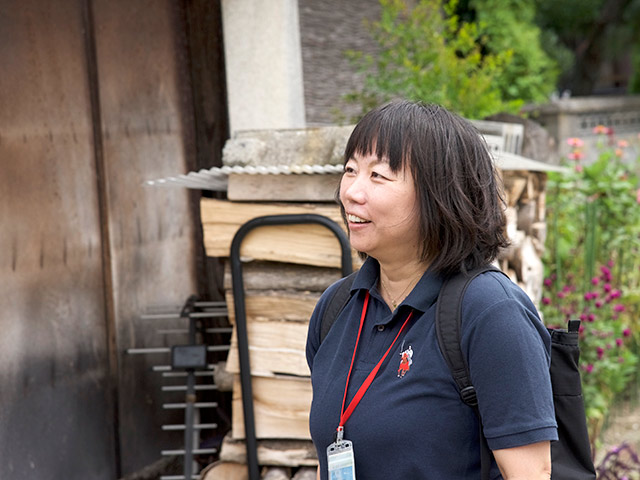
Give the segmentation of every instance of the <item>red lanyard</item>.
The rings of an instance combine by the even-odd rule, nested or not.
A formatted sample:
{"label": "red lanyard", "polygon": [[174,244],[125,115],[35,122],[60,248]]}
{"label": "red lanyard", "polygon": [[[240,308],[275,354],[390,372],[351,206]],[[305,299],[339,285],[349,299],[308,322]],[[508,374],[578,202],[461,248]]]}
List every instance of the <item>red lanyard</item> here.
{"label": "red lanyard", "polygon": [[353,354],[350,367],[347,378],[342,405],[339,425],[337,430],[341,434],[344,428],[346,422],[368,389],[385,359],[412,316],[413,310],[407,317],[393,341],[387,350],[377,364],[370,373],[361,386],[348,406],[346,411],[344,410],[349,382],[360,337],[363,327],[369,300],[369,292],[367,292],[364,302],[361,317],[359,329]]}

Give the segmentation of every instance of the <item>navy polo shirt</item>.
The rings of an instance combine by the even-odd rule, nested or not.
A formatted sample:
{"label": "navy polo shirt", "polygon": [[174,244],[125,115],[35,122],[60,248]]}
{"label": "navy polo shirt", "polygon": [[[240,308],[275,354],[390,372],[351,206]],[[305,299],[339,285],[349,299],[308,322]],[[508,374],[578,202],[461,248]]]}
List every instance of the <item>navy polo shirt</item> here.
{"label": "navy polo shirt", "polygon": [[[384,362],[370,387],[345,425],[344,438],[353,441],[357,478],[367,480],[383,480],[407,478],[440,480],[480,478],[480,449],[478,420],[473,410],[461,401],[457,388],[438,346],[435,330],[435,304],[443,279],[428,270],[393,314],[377,289],[379,270],[378,262],[369,257],[357,274],[352,287],[352,298],[338,317],[324,341],[320,343],[320,320],[337,283],[328,288],[319,301],[310,320],[306,354],[311,373],[313,399],[310,414],[310,432],[319,456],[322,480],[327,478],[326,447],[333,442],[340,415],[346,380],[358,330],[365,294],[370,293],[369,305],[349,384],[345,409],[364,380],[389,347],[409,313],[413,310],[413,315]],[[487,272],[472,281],[464,297],[462,312],[462,350],[468,362],[472,381],[476,389],[486,437],[491,450],[509,448],[558,438],[549,373],[550,357],[550,337],[528,296],[515,284],[499,273]],[[494,462],[491,478],[502,478]]]}

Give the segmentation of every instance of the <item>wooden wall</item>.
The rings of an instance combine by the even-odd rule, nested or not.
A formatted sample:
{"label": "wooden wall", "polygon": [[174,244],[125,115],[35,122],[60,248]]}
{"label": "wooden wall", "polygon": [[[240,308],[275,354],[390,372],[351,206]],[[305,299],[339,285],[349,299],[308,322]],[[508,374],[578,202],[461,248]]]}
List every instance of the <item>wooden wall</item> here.
{"label": "wooden wall", "polygon": [[149,370],[152,363],[167,363],[158,358],[126,356],[128,347],[155,346],[166,342],[138,316],[154,305],[181,305],[190,294],[202,291],[202,251],[197,206],[193,194],[181,189],[160,189],[141,186],[145,180],[184,173],[196,167],[196,137],[185,5],[195,3],[164,0],[59,0],[55,2],[0,0],[0,286],[0,479],[113,479],[158,460],[161,449],[179,447],[182,438],[161,433],[160,422],[171,420],[161,408],[160,379]]}

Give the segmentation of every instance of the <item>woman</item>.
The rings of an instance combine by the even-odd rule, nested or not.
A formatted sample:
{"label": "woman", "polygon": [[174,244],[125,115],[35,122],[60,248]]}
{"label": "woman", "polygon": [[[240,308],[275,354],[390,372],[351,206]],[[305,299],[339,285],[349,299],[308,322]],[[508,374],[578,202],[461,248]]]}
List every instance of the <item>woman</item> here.
{"label": "woman", "polygon": [[[355,128],[346,146],[344,172],[338,196],[348,227],[351,245],[366,258],[351,287],[352,296],[324,340],[320,341],[320,320],[338,283],[334,284],[321,296],[310,321],[306,352],[314,388],[309,427],[319,458],[318,478],[328,479],[328,449],[331,445],[331,463],[346,466],[338,472],[349,474],[349,464],[353,461],[357,478],[367,480],[409,479],[480,479],[480,445],[478,419],[473,410],[461,401],[456,385],[438,347],[434,326],[435,302],[445,276],[490,263],[507,243],[504,234],[504,207],[486,144],[470,123],[438,106],[396,101],[367,113]],[[549,376],[550,338],[528,296],[500,273],[487,272],[474,279],[465,293],[462,309],[462,348],[477,392],[484,432],[495,459],[490,478],[519,479],[550,479],[550,441],[558,438]],[[352,443],[353,455],[336,440],[336,432]],[[379,362],[379,371],[371,373]]]}

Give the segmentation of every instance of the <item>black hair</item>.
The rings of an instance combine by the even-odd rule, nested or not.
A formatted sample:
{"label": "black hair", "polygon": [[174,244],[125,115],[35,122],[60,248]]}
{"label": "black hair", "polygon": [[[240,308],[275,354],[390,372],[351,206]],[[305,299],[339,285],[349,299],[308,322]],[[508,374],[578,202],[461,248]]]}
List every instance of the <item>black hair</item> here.
{"label": "black hair", "polygon": [[378,158],[387,160],[393,173],[404,170],[411,172],[417,194],[420,215],[421,259],[428,262],[432,270],[445,274],[463,271],[492,262],[508,243],[505,233],[505,204],[500,184],[486,143],[476,128],[468,121],[438,105],[419,102],[395,101],[370,111],[358,122],[349,139],[345,151],[345,163],[357,153],[364,155],[375,154]]}

